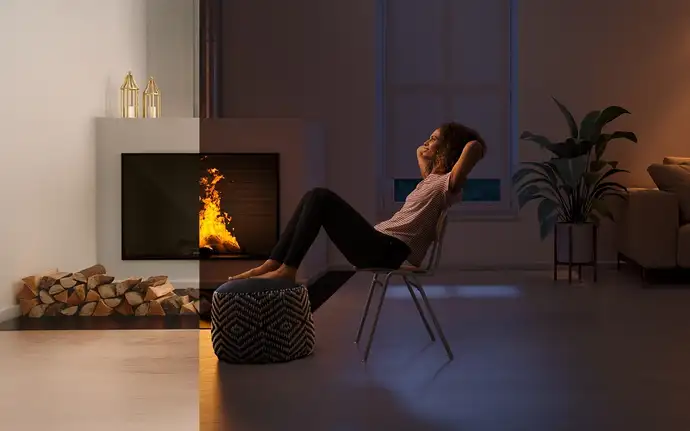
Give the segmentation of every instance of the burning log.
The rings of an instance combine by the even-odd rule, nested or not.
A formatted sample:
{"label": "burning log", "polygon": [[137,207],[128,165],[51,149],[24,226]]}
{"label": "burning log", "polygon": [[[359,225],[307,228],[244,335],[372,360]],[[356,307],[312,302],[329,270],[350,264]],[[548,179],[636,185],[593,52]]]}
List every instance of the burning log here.
{"label": "burning log", "polygon": [[200,179],[200,184],[203,189],[205,196],[201,197],[202,207],[199,213],[199,249],[210,248],[222,253],[235,252],[239,252],[241,249],[236,237],[227,229],[232,219],[228,214],[221,209],[221,195],[216,186],[224,177],[218,169],[213,168],[207,170],[208,175]]}

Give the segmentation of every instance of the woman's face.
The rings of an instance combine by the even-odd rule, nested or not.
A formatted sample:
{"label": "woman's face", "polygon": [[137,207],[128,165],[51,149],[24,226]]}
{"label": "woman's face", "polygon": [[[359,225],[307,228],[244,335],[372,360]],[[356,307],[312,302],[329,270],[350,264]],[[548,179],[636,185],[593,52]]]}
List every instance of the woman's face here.
{"label": "woman's face", "polygon": [[434,158],[437,153],[438,149],[440,145],[440,129],[436,129],[424,143],[423,146],[422,155],[425,159],[430,160]]}

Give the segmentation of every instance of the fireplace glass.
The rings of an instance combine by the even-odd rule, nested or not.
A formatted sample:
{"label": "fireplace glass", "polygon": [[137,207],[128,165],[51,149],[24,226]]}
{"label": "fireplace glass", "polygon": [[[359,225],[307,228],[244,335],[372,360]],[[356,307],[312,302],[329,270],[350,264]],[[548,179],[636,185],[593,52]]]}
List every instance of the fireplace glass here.
{"label": "fireplace glass", "polygon": [[122,155],[122,260],[170,259],[266,259],[277,240],[279,232],[279,154],[184,154],[139,153]]}

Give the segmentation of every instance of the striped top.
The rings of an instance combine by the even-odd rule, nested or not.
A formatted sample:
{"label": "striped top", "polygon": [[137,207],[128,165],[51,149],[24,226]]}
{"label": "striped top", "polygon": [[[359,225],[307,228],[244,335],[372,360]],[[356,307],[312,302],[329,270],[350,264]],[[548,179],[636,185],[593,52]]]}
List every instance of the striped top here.
{"label": "striped top", "polygon": [[408,195],[402,208],[389,219],[376,225],[375,230],[398,239],[407,244],[411,251],[407,259],[410,264],[420,267],[428,250],[435,238],[437,225],[441,212],[460,200],[461,194],[450,194],[449,189],[450,173],[442,175],[436,174],[430,174],[418,184],[414,191]]}

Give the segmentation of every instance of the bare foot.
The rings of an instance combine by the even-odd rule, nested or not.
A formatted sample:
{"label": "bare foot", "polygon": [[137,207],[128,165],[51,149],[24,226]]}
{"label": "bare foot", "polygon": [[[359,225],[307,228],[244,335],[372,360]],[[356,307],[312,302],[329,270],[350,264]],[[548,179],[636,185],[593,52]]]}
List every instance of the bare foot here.
{"label": "bare foot", "polygon": [[255,277],[255,278],[266,279],[284,279],[292,281],[294,283],[296,279],[296,269],[282,265],[277,269]]}
{"label": "bare foot", "polygon": [[280,262],[272,260],[268,260],[260,266],[244,272],[240,274],[233,276],[229,277],[228,280],[237,280],[250,278],[260,276],[269,272],[277,270],[281,266]]}

